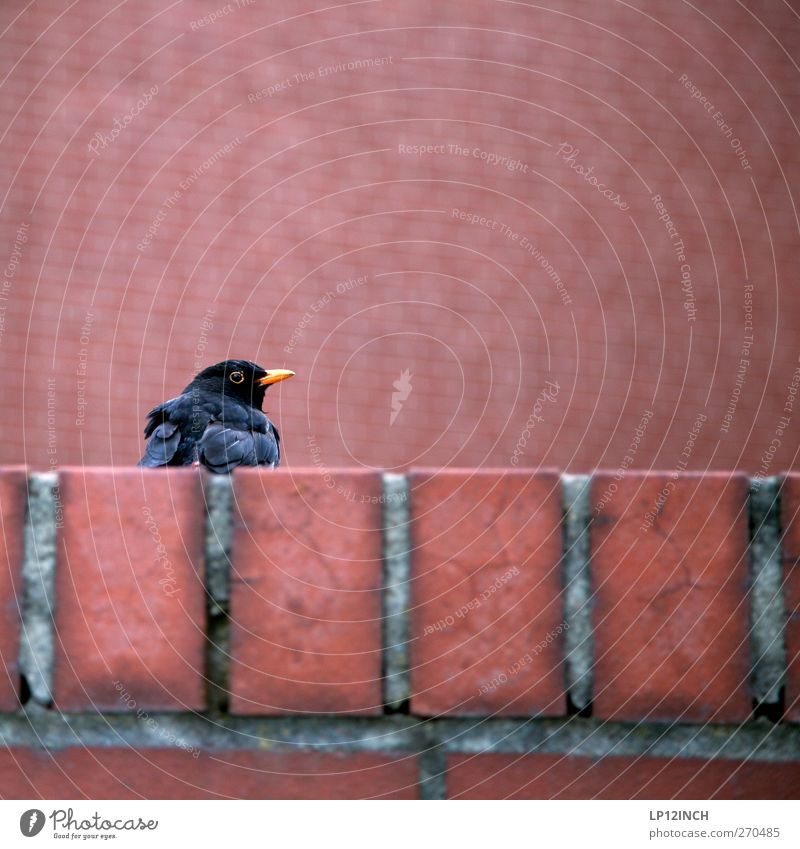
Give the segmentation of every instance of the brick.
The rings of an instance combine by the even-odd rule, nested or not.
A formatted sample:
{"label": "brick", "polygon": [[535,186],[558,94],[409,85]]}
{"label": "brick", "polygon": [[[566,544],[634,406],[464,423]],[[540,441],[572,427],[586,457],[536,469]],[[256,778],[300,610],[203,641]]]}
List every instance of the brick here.
{"label": "brick", "polygon": [[785,692],[786,715],[791,721],[800,722],[800,474],[788,474],[785,479],[781,492],[781,523],[783,531],[782,548],[784,591],[784,604],[786,612],[785,639],[787,664]]}
{"label": "brick", "polygon": [[11,711],[19,706],[20,681],[18,663],[20,632],[22,590],[21,575],[23,556],[23,532],[26,513],[27,476],[24,468],[5,468],[0,471],[0,520],[3,538],[0,554],[0,711]]}
{"label": "brick", "polygon": [[412,712],[428,715],[448,714],[559,715],[566,706],[563,678],[563,620],[559,566],[562,534],[559,478],[555,473],[493,470],[414,470],[409,479],[412,515],[412,625],[411,662]]}
{"label": "brick", "polygon": [[[631,473],[618,482],[609,472],[596,475],[592,484],[593,520],[591,530],[595,649],[593,713],[600,718],[622,720],[743,721],[750,715],[747,575],[747,479],[741,475],[684,473],[676,482],[667,473]],[[666,486],[672,489],[649,529],[645,515],[654,511],[657,499]],[[612,482],[618,487],[609,501],[597,509]]]}
{"label": "brick", "polygon": [[504,754],[454,755],[449,757],[446,782],[448,798],[469,799],[800,799],[800,763],[783,763],[748,761],[607,756],[599,759],[553,754],[520,755]]}
{"label": "brick", "polygon": [[84,710],[91,707],[104,711],[201,709],[204,705],[205,595],[202,579],[205,509],[199,474],[195,469],[155,470],[93,468],[60,471],[60,494],[64,522],[59,534],[55,613],[56,633],[54,685],[55,702],[60,710]]}
{"label": "brick", "polygon": [[199,751],[187,745],[187,749],[77,748],[49,751],[18,748],[0,750],[0,797],[7,799],[43,798],[48,799],[80,798],[97,799],[340,799],[385,798],[412,799],[417,797],[418,769],[415,756],[403,754],[363,753],[270,752],[239,750]]}
{"label": "brick", "polygon": [[236,510],[231,581],[231,632],[230,709],[237,714],[327,713],[376,714],[382,712],[381,661],[381,594],[382,521],[380,476],[372,472],[339,469],[327,474],[316,470],[280,471],[250,469],[237,472],[234,479]]}

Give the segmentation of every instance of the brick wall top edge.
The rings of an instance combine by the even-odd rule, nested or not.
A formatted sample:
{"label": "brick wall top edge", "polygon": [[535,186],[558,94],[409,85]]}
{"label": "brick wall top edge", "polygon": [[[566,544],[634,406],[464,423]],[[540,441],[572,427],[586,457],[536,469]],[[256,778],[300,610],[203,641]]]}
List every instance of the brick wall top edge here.
{"label": "brick wall top edge", "polygon": [[144,475],[154,472],[166,473],[174,475],[188,476],[197,473],[197,467],[172,467],[161,469],[140,468],[135,466],[79,466],[64,466],[51,470],[59,474],[74,475],[86,474],[91,475]]}
{"label": "brick wall top edge", "polygon": [[[197,467],[142,468],[126,465],[66,465],[55,468],[47,468],[23,464],[0,465],[0,473],[25,472],[29,474],[95,472],[121,474],[126,473],[149,474],[189,474],[197,472]],[[549,475],[570,474],[556,467],[544,467],[537,469],[498,466],[494,467],[410,467],[405,474],[422,476],[451,474],[494,475],[500,474],[519,475]],[[335,471],[367,476],[391,470],[373,469],[345,466],[332,466],[322,469],[312,466],[294,466],[276,469],[244,468],[236,470],[236,474],[268,474],[284,475],[315,474],[322,475]],[[709,477],[739,479],[751,477],[746,472],[729,470],[681,471],[677,476],[685,479]],[[671,476],[675,474],[674,470],[662,469],[646,470],[627,470],[626,477],[637,479],[658,476]],[[587,474],[594,477],[617,475],[617,470],[609,468],[598,468]],[[782,470],[769,477],[800,479],[800,472]]]}
{"label": "brick wall top edge", "polygon": [[411,467],[407,472],[411,476],[427,477],[433,475],[463,475],[467,474],[475,476],[485,475],[494,476],[501,474],[513,475],[529,477],[534,475],[539,476],[546,476],[559,475],[562,471],[554,467],[530,468],[508,467],[457,467]]}
{"label": "brick wall top edge", "polygon": [[300,475],[316,475],[321,478],[333,471],[350,476],[359,476],[365,478],[380,474],[381,470],[367,469],[355,466],[341,466],[320,468],[313,466],[294,466],[275,469],[251,467],[235,469],[235,475],[257,475],[261,474],[270,475],[278,475],[288,477]]}
{"label": "brick wall top edge", "polygon": [[[650,470],[629,470],[626,474],[626,478],[639,479],[658,477],[671,477],[675,476],[681,479],[705,479],[712,478],[724,480],[745,480],[749,477],[745,472],[729,470],[722,471],[718,470],[700,471],[685,471],[676,473],[674,470],[658,469]],[[605,469],[596,469],[590,476],[595,477],[613,477],[618,474],[617,470]]]}
{"label": "brick wall top edge", "polygon": [[[119,473],[132,472],[144,474],[187,473],[206,470],[196,466],[174,466],[158,468],[143,468],[136,466],[127,466],[100,465],[96,466],[66,465],[52,470],[59,472],[73,472],[85,470]],[[293,466],[275,469],[263,467],[249,467],[236,469],[236,474],[251,473],[258,474],[262,473],[286,475],[293,474],[307,474],[311,473],[323,475],[329,470],[326,466],[325,470],[314,466]],[[380,470],[365,469],[359,467],[337,466],[336,471],[345,471],[349,474],[358,474],[367,475],[378,474]],[[11,468],[28,468],[26,467],[18,467],[0,466],[0,470]]]}

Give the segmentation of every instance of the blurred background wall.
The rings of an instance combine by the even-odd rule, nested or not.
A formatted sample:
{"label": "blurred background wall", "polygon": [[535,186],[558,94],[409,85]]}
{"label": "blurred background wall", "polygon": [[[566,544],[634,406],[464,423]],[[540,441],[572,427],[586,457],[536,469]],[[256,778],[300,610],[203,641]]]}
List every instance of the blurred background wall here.
{"label": "blurred background wall", "polygon": [[298,377],[269,391],[266,407],[282,428],[289,465],[552,465],[577,472],[594,468],[735,468],[766,475],[794,465],[797,441],[800,336],[797,209],[800,22],[796,4],[771,0],[709,0],[698,7],[672,0],[518,2],[389,0],[361,2],[76,2],[6,0],[0,12],[3,277],[0,301],[3,390],[1,462],[33,465],[135,463],[141,453],[143,416],[150,407],[178,393],[198,368],[233,355],[296,370]]}

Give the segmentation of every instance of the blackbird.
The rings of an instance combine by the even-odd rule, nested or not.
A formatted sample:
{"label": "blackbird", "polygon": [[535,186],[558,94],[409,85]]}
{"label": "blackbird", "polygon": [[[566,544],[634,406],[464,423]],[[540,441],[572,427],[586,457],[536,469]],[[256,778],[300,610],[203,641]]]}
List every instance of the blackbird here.
{"label": "blackbird", "polygon": [[278,466],[280,461],[280,437],[276,427],[261,410],[266,390],[269,385],[293,376],[294,372],[283,369],[266,370],[252,362],[244,360],[227,360],[200,371],[178,397],[169,400],[150,411],[144,433],[148,439],[144,455],[137,465],[145,467],[184,466],[200,463],[214,473],[227,474],[238,466]]}

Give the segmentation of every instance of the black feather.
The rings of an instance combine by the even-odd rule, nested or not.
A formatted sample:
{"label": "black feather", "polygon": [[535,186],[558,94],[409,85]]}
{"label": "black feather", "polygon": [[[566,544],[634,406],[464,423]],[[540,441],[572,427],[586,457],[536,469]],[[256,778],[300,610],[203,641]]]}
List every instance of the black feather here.
{"label": "black feather", "polygon": [[164,422],[154,427],[152,434],[146,446],[145,454],[138,465],[146,467],[157,467],[167,465],[175,454],[179,444],[181,435],[176,424],[169,422]]}
{"label": "black feather", "polygon": [[269,424],[270,430],[267,434],[256,431],[236,429],[228,426],[223,422],[212,422],[206,429],[199,443],[199,461],[217,473],[227,473],[237,466],[242,465],[248,466],[263,465],[278,466],[280,459],[278,440],[272,433],[277,433],[273,425]]}
{"label": "black feather", "polygon": [[[267,372],[251,362],[236,360],[218,364],[200,373],[179,396],[150,410],[144,433],[148,439],[144,454],[138,465],[145,467],[184,466],[199,462],[215,473],[229,473],[238,466],[278,466],[280,462],[280,437],[275,426],[260,409],[265,388],[258,385],[258,379]],[[245,372],[246,380],[232,385],[226,378],[234,370]]]}

